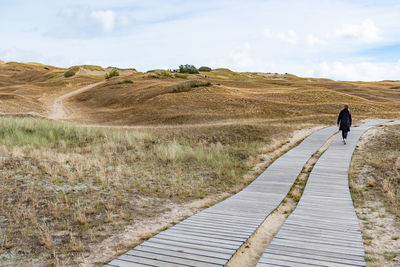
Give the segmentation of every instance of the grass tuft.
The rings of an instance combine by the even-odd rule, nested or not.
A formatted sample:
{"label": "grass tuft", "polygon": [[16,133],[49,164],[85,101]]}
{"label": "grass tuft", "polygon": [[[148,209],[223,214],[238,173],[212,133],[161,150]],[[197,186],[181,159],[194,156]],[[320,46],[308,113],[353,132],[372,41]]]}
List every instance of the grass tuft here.
{"label": "grass tuft", "polygon": [[187,81],[179,83],[170,87],[169,90],[172,93],[188,92],[194,88],[211,86],[212,85],[211,82],[207,81],[201,81],[193,80],[191,81]]}
{"label": "grass tuft", "polygon": [[105,75],[105,79],[109,79],[116,76],[119,76],[119,72],[117,70],[113,70],[111,71]]}
{"label": "grass tuft", "polygon": [[122,80],[117,83],[119,84],[133,84],[133,81],[131,80],[129,80],[125,79],[127,80]]}

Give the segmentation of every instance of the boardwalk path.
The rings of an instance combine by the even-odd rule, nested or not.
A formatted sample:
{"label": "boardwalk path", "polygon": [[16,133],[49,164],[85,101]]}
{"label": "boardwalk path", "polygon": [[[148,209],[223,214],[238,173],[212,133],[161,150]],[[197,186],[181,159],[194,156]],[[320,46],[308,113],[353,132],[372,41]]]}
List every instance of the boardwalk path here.
{"label": "boardwalk path", "polygon": [[334,127],[329,127],[312,134],[299,145],[278,159],[262,174],[252,183],[242,191],[210,208],[202,211],[167,230],[158,234],[152,238],[124,254],[117,259],[110,262],[107,266],[161,266],[165,267],[172,266],[223,266],[237,250],[253,233],[263,221],[280,203],[285,197],[305,164],[309,159],[327,140],[338,129]]}
{"label": "boardwalk path", "polygon": [[341,136],[338,136],[317,162],[311,173],[303,195],[296,209],[289,217],[264,253],[257,266],[365,266],[363,242],[348,186],[348,169],[354,149],[360,136],[369,128],[385,121],[377,120],[353,128],[349,134],[347,146],[341,143]]}

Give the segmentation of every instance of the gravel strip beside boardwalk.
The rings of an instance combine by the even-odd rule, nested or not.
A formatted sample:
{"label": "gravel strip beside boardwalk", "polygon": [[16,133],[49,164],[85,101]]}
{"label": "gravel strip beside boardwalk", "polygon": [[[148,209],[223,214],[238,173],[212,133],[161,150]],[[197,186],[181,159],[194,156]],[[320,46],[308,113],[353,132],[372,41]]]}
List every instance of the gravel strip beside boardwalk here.
{"label": "gravel strip beside boardwalk", "polygon": [[328,138],[336,132],[337,127],[329,127],[312,134],[300,144],[275,161],[271,166],[246,188],[237,194],[225,200],[210,208],[204,210],[165,231],[160,233],[111,262],[107,266],[223,266],[239,248],[254,232],[263,221],[280,203],[285,197],[305,164],[313,154],[326,142]]}
{"label": "gravel strip beside boardwalk", "polygon": [[348,185],[348,170],[352,155],[358,140],[365,131],[374,126],[386,120],[375,120],[357,127],[353,127],[348,137],[347,145],[343,145],[340,134],[317,162],[311,173],[303,195],[295,211],[291,214],[264,253],[257,266],[365,266],[363,241],[359,228],[358,220],[354,209]]}

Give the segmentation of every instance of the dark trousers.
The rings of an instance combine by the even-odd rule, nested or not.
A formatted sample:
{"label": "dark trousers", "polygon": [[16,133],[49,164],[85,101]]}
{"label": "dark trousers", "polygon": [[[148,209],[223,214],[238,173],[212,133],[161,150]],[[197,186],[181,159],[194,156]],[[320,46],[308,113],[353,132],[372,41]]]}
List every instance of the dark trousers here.
{"label": "dark trousers", "polygon": [[347,137],[348,131],[343,131],[342,129],[342,135],[343,139],[346,139]]}

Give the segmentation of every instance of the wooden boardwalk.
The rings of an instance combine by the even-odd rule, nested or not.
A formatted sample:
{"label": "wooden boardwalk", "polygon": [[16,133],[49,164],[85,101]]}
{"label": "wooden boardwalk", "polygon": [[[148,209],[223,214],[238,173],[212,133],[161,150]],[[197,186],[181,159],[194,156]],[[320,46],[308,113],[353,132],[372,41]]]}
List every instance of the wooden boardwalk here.
{"label": "wooden boardwalk", "polygon": [[360,136],[369,128],[385,121],[381,120],[375,120],[357,127],[353,127],[348,137],[347,145],[343,145],[340,134],[317,162],[311,173],[304,192],[296,209],[288,218],[261,258],[257,266],[365,266],[363,241],[359,228],[358,220],[354,209],[348,185],[348,170],[352,155]]}
{"label": "wooden boardwalk", "polygon": [[328,127],[310,135],[300,144],[275,161],[271,166],[246,188],[237,194],[215,205],[196,214],[167,230],[160,233],[107,264],[108,267],[113,266],[161,266],[165,267],[172,266],[223,266],[239,248],[255,231],[263,221],[280,203],[285,197],[305,164],[316,151],[337,131],[337,127]]}

